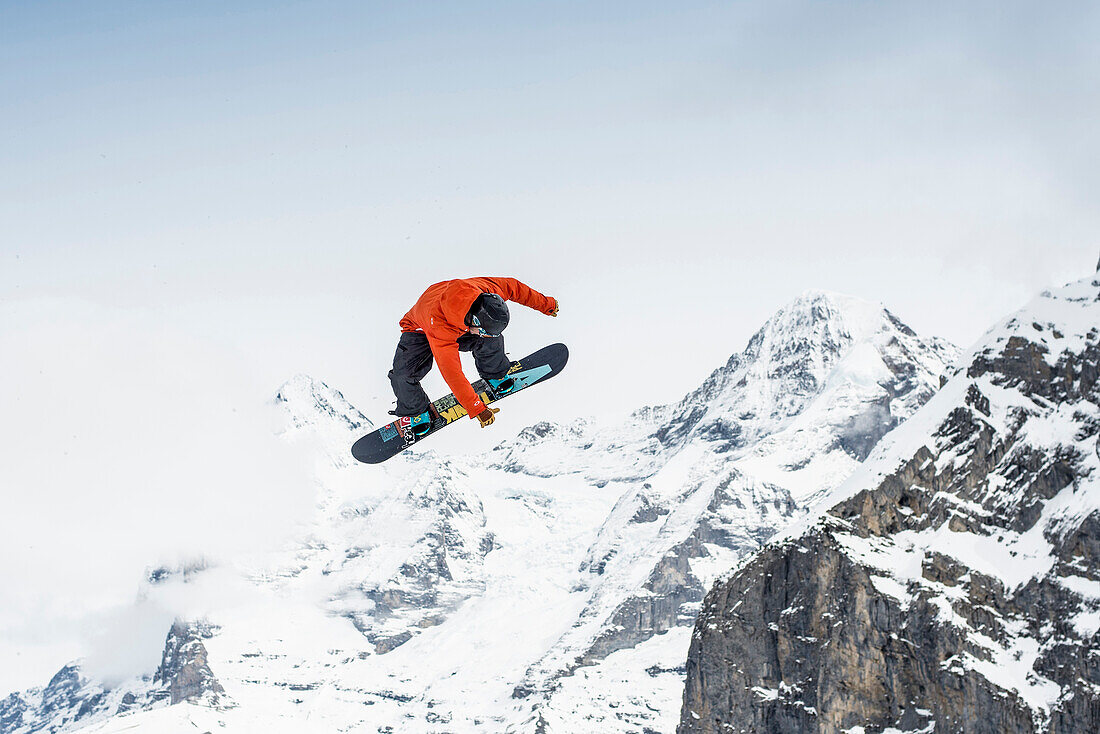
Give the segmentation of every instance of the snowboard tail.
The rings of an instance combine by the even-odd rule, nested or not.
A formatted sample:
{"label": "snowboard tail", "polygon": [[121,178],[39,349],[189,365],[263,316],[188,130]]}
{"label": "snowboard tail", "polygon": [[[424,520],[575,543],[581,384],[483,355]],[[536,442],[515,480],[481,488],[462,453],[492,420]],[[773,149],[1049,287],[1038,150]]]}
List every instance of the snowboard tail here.
{"label": "snowboard tail", "polygon": [[[430,429],[419,435],[413,432],[413,417],[402,417],[357,440],[351,448],[353,457],[360,462],[375,464],[386,460],[451,424],[468,415],[453,394],[449,394],[432,402],[430,409],[431,416]],[[472,387],[486,405],[490,404],[552,377],[563,369],[568,359],[568,348],[563,344],[558,343],[545,347],[522,359],[513,362],[505,378],[490,381],[480,380],[472,383]]]}

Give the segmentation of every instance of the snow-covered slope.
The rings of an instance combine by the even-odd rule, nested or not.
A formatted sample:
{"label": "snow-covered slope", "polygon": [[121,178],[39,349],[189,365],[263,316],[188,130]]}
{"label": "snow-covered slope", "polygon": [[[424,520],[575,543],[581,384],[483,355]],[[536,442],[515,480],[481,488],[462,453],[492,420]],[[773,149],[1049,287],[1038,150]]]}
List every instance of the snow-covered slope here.
{"label": "snow-covered slope", "polygon": [[340,392],[305,375],[297,375],[281,386],[274,399],[285,409],[287,423],[282,435],[289,440],[305,440],[313,442],[317,451],[333,465],[340,468],[352,465],[354,461],[344,445],[348,433],[363,434],[374,428],[373,423],[357,409],[348,402]]}
{"label": "snow-covered slope", "polygon": [[[142,720],[158,730],[378,731],[609,732],[669,731],[676,724],[690,627],[706,588],[802,513],[807,501],[845,480],[881,436],[930,398],[954,350],[943,342],[919,338],[882,308],[839,295],[816,292],[799,298],[768,321],[747,347],[676,405],[642,409],[620,423],[537,424],[481,457],[443,457],[431,451],[409,452],[379,467],[349,463],[346,447],[369,424],[336,390],[299,376],[278,391],[289,416],[286,440],[317,444],[317,510],[300,544],[241,569],[256,593],[209,611],[202,656],[221,688],[219,707],[176,706],[112,718],[88,731],[115,732]],[[19,698],[24,712],[34,709],[33,691]],[[32,725],[11,725],[4,733],[41,730]]]}
{"label": "snow-covered slope", "polygon": [[1100,279],[1087,279],[1046,294],[993,328],[965,358],[946,386],[910,420],[883,439],[852,477],[821,500],[821,510],[796,525],[708,596],[691,645],[680,732],[880,731],[1057,732],[1096,731],[1100,724],[1100,676],[1097,665],[1100,615]]}
{"label": "snow-covered slope", "polygon": [[[520,447],[500,446],[498,464],[507,471],[544,475],[574,470],[597,486],[615,487],[619,500],[602,525],[582,564],[591,590],[578,620],[530,670],[520,692],[540,692],[539,714],[556,732],[596,724],[573,715],[584,703],[573,698],[560,679],[581,664],[597,664],[610,653],[636,648],[656,634],[692,624],[707,587],[757,549],[777,530],[801,515],[806,502],[844,480],[880,437],[911,414],[933,395],[954,348],[938,339],[922,340],[883,308],[839,294],[809,292],[779,312],[751,339],[747,347],[676,405],[638,411],[622,431],[580,423],[562,432],[564,449],[553,453],[546,439]],[[665,711],[667,702],[650,698],[639,705],[619,703],[599,726],[614,727],[617,720],[643,718],[650,707]],[[651,664],[637,671],[630,691],[652,688]],[[683,651],[655,664],[658,670],[678,670],[684,660]]]}

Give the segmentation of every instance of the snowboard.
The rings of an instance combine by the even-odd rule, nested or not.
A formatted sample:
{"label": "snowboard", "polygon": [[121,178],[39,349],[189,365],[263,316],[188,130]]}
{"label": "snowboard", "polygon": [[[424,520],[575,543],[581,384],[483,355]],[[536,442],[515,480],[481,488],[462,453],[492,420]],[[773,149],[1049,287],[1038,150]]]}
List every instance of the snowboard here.
{"label": "snowboard", "polygon": [[[430,430],[420,436],[412,431],[412,417],[402,417],[358,439],[352,446],[351,451],[354,458],[361,462],[374,464],[383,462],[411,446],[422,441],[451,424],[467,416],[466,411],[458,402],[452,393],[432,402]],[[487,405],[514,394],[535,384],[546,381],[562,371],[568,359],[568,349],[564,344],[558,343],[545,347],[522,359],[513,362],[505,378],[493,381],[479,380],[471,384],[475,391]]]}

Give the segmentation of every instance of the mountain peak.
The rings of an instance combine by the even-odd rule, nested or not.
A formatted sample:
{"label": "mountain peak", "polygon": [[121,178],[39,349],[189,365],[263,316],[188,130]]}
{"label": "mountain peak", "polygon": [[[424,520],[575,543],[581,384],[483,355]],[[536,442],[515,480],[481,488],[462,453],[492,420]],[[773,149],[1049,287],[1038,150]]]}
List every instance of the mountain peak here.
{"label": "mountain peak", "polygon": [[284,406],[290,418],[290,424],[293,429],[300,429],[308,427],[330,429],[337,426],[342,430],[358,430],[373,427],[372,423],[357,409],[348,402],[341,392],[307,375],[299,373],[284,383],[279,389],[275,397],[276,402]]}
{"label": "mountain peak", "polygon": [[[882,305],[849,295],[823,290],[808,290],[778,310],[750,342],[750,349],[754,342],[762,341],[770,334],[775,335],[790,334],[803,343],[813,342],[836,348],[843,342],[861,340],[900,324]],[[903,328],[907,333],[911,333],[907,326]]]}
{"label": "mountain peak", "polygon": [[790,303],[809,302],[827,302],[854,301],[862,303],[867,303],[866,301],[857,297],[842,293],[830,290],[817,288],[811,288],[805,290],[796,298]]}
{"label": "mountain peak", "polygon": [[661,447],[678,449],[697,439],[738,456],[766,438],[786,430],[785,466],[806,466],[811,457],[837,439],[850,461],[862,460],[882,435],[910,415],[937,390],[942,375],[959,354],[957,348],[942,339],[921,337],[880,305],[842,294],[812,289],[802,294],[773,315],[750,340],[746,348],[712,373],[702,385],[679,402],[652,412],[652,419],[659,424],[652,435]]}

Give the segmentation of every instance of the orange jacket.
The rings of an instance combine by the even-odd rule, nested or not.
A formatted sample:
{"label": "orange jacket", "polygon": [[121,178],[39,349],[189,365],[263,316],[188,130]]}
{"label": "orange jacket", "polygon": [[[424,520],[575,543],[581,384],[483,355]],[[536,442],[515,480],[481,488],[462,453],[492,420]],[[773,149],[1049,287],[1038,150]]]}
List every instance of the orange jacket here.
{"label": "orange jacket", "polygon": [[547,314],[556,308],[556,300],[542,294],[513,278],[495,277],[476,277],[446,281],[430,286],[401,320],[400,327],[403,332],[422,331],[426,337],[441,374],[458,401],[472,418],[485,410],[485,404],[475,392],[463,373],[457,339],[468,332],[464,319],[477,297],[483,293],[494,293],[509,301],[513,301]]}

